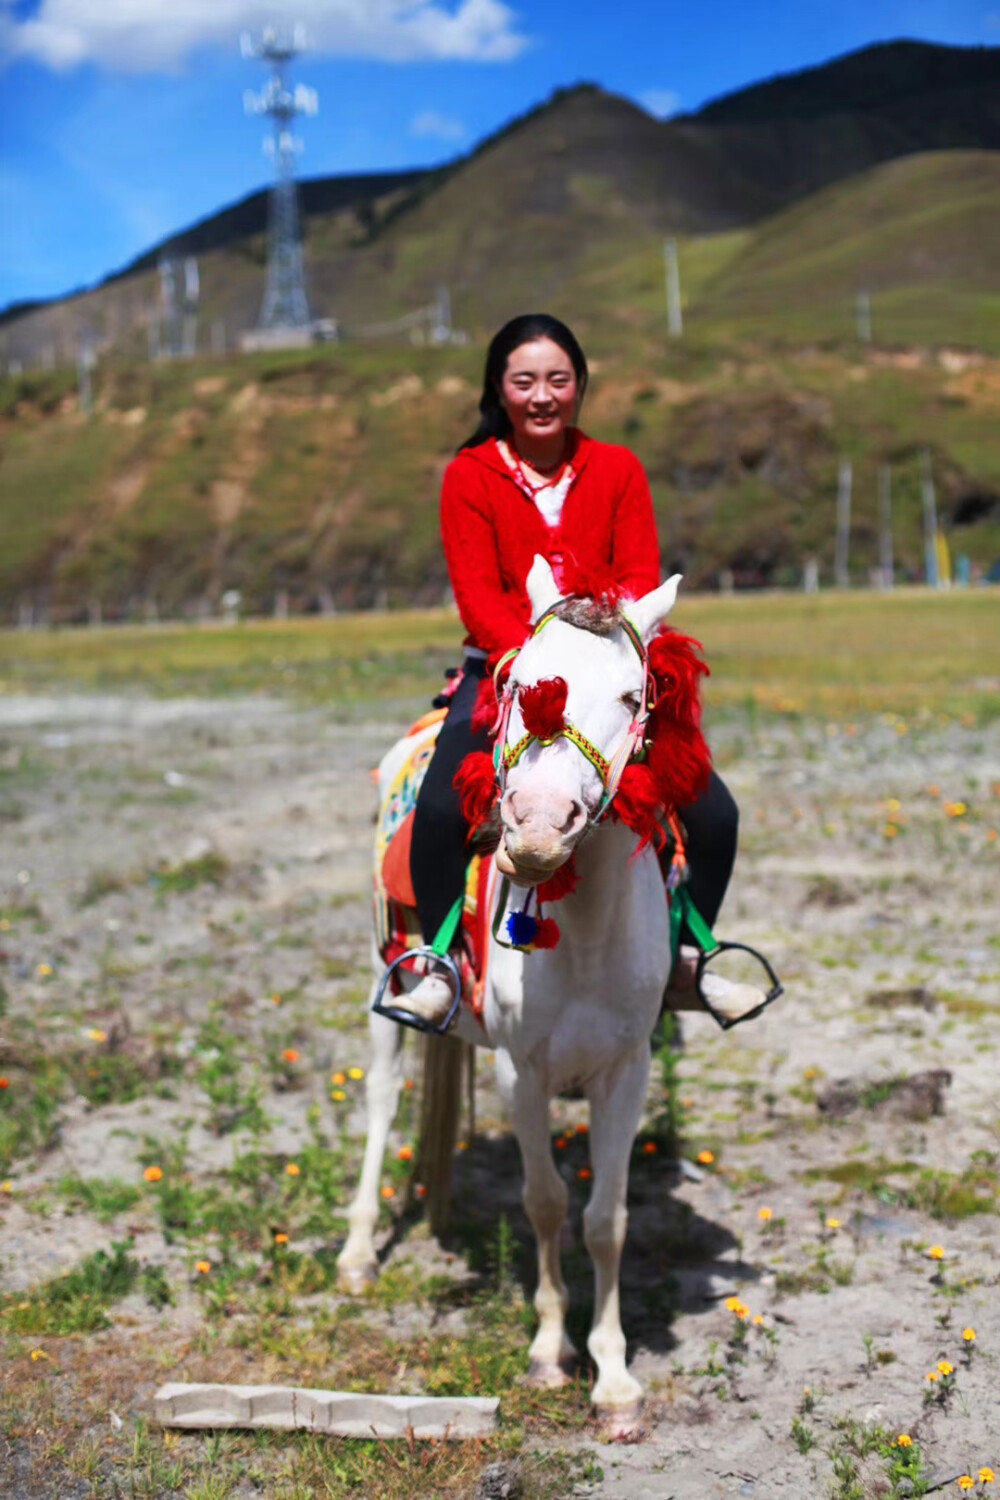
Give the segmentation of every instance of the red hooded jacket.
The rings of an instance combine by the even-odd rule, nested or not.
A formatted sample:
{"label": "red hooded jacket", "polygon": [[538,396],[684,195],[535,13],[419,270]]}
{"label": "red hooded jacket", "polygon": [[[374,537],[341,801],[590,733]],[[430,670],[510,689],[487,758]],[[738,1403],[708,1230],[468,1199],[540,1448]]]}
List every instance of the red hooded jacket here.
{"label": "red hooded jacket", "polygon": [[529,634],[531,612],[525,582],[536,552],[548,558],[557,577],[571,571],[612,580],[627,597],[640,597],[660,584],[659,550],[651,496],[642,463],[626,448],[590,439],[578,429],[571,429],[568,457],[575,474],[556,527],[549,528],[534,502],[521,490],[493,439],[473,448],[463,449],[447,468],[443,482],[441,516],[444,550],[458,610],[468,633],[467,642],[493,655],[521,645]]}

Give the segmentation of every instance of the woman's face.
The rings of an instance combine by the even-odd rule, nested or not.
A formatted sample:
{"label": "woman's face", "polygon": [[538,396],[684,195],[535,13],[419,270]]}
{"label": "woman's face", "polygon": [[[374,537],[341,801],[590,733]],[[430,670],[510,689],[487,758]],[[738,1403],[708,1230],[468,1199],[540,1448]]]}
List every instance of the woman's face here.
{"label": "woman's face", "polygon": [[544,337],[521,345],[509,355],[501,384],[500,401],[512,424],[514,440],[525,439],[535,443],[561,435],[576,419],[578,403],[578,385],[572,362],[568,354],[553,340]]}

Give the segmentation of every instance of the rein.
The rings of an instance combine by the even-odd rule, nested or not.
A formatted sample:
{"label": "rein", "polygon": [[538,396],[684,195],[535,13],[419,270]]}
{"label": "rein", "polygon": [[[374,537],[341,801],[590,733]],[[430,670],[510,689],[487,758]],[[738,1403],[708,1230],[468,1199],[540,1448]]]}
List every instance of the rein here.
{"label": "rein", "polygon": [[[625,768],[631,763],[642,759],[645,752],[645,730],[652,707],[651,690],[652,677],[647,650],[634,626],[622,615],[620,625],[639,657],[643,670],[640,710],[633,719],[623,742],[611,760],[580,730],[566,719],[553,736],[543,737],[527,732],[512,745],[507,745],[507,731],[515,696],[509,684],[501,692],[499,678],[503,670],[519,653],[519,647],[507,652],[499,661],[494,671],[494,681],[500,706],[495,729],[494,766],[501,798],[505,790],[506,776],[534,742],[545,748],[561,737],[575,745],[598,773],[603,789],[597,811],[588,819],[588,827],[592,828],[601,822],[608,812],[618,791]],[[560,606],[564,601],[559,601],[544,612],[534,626],[531,639],[536,636],[554,619],[560,619]]]}

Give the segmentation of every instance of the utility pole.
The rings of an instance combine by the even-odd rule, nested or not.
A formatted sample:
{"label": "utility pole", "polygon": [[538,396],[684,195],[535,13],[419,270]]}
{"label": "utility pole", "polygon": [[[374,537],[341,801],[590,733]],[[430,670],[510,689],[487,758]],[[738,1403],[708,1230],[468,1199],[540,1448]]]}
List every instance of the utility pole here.
{"label": "utility pole", "polygon": [[849,544],[852,485],[852,465],[850,460],[845,459],[840,462],[838,474],[837,523],[835,551],[835,583],[838,588],[848,589],[850,585],[849,564]]}
{"label": "utility pole", "polygon": [[878,477],[879,551],[880,573],[880,587],[884,590],[891,590],[894,586],[894,567],[892,523],[891,468],[887,463],[879,467]]}
{"label": "utility pole", "polygon": [[855,301],[856,325],[857,339],[863,343],[870,343],[872,338],[871,306],[869,291],[862,290],[857,293]]}
{"label": "utility pole", "polygon": [[78,336],[77,351],[78,395],[80,412],[86,415],[90,414],[93,405],[92,398],[91,371],[96,363],[96,354],[90,333],[86,331]]}
{"label": "utility pole", "polygon": [[668,318],[668,332],[671,337],[680,337],[683,332],[683,324],[680,287],[678,252],[676,239],[671,237],[664,241],[665,278]]}
{"label": "utility pole", "polygon": [[923,507],[925,567],[925,578],[928,586],[935,588],[940,586],[938,558],[936,500],[930,450],[925,448],[922,457],[922,477],[921,484]]}
{"label": "utility pole", "polygon": [[318,111],[317,91],[300,84],[292,91],[284,79],[289,63],[304,50],[304,30],[298,25],[291,32],[270,26],[264,30],[260,44],[254,44],[247,33],[241,37],[242,56],[267,62],[272,76],[259,96],[248,90],[243,96],[246,112],[268,115],[273,123],[273,133],[264,146],[275,163],[276,177],[269,202],[267,287],[257,326],[260,330],[307,329],[311,321],[305,286],[301,237],[294,167],[302,143],[292,135],[291,123],[299,113],[314,116]]}

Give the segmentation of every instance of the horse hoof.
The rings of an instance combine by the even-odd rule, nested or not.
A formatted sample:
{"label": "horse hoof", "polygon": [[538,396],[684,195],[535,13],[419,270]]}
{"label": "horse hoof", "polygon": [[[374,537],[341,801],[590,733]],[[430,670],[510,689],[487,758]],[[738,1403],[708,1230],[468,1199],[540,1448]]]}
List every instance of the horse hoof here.
{"label": "horse hoof", "polygon": [[373,1266],[363,1266],[361,1267],[338,1267],[337,1280],[338,1290],[349,1295],[362,1295],[377,1281],[377,1268]]}
{"label": "horse hoof", "polygon": [[542,1389],[559,1389],[571,1383],[575,1367],[575,1361],[567,1360],[563,1362],[542,1361],[533,1359],[530,1363],[526,1381],[529,1386]]}
{"label": "horse hoof", "polygon": [[594,1417],[601,1441],[608,1442],[631,1443],[639,1442],[646,1433],[642,1420],[644,1403],[641,1398],[623,1405],[613,1406],[598,1404],[594,1408]]}

